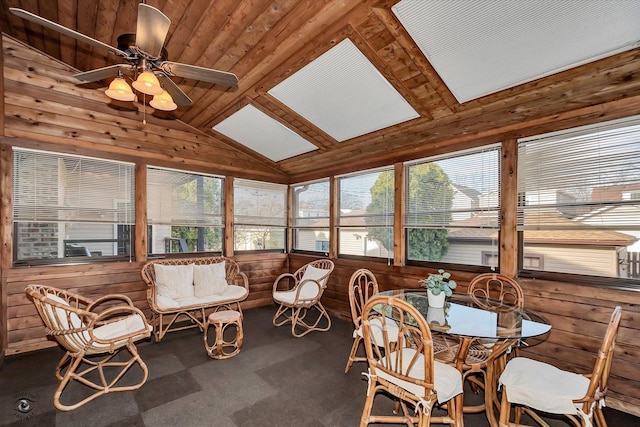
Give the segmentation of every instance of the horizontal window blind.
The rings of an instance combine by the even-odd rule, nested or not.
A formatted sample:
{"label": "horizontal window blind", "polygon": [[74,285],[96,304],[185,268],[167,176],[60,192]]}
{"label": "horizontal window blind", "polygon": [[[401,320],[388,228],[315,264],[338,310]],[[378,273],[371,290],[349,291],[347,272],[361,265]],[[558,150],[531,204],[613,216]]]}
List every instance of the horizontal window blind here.
{"label": "horizontal window blind", "polygon": [[590,229],[597,228],[617,230],[640,230],[640,118],[633,118],[519,141],[518,178],[518,189],[520,197],[518,212],[518,230],[567,229]]}
{"label": "horizontal window blind", "polygon": [[13,217],[15,222],[86,222],[131,225],[135,223],[134,164],[54,153],[14,148],[13,177]]}
{"label": "horizontal window blind", "polygon": [[164,224],[187,226],[220,226],[224,224],[223,205],[223,178],[173,170],[150,167],[147,170],[147,207],[148,223],[157,225]]}
{"label": "horizontal window blind", "polygon": [[371,172],[339,177],[339,204],[340,208],[339,223],[340,227],[382,226],[393,227],[394,221],[394,169],[385,169]]}
{"label": "horizontal window blind", "polygon": [[450,228],[454,227],[499,229],[500,224],[499,220],[500,202],[500,147],[494,146],[473,152],[408,164],[406,172],[406,195],[405,228]]}
{"label": "horizontal window blind", "polygon": [[328,179],[318,182],[296,185],[292,185],[293,197],[293,213],[292,215],[293,227],[299,228],[304,227],[311,227],[326,228],[330,225],[329,221],[330,191]]}
{"label": "horizontal window blind", "polygon": [[287,191],[288,187],[286,185],[264,182],[242,179],[234,179],[234,221],[236,225],[251,225],[274,226],[286,227],[287,223]]}

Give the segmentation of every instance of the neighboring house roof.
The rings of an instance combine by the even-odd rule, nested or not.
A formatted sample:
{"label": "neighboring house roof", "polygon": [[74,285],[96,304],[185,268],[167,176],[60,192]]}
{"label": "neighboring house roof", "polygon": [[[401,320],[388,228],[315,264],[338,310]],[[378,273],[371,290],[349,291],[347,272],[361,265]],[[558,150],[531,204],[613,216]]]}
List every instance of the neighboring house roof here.
{"label": "neighboring house roof", "polygon": [[468,187],[462,185],[452,184],[455,189],[466,196],[472,199],[477,200],[481,193],[475,189]]}
{"label": "neighboring house roof", "polygon": [[609,186],[597,187],[593,188],[591,195],[591,201],[595,202],[608,201],[622,201],[622,194],[626,192],[636,191],[640,191],[640,184],[635,183],[633,184],[613,185]]}
{"label": "neighboring house roof", "polygon": [[[563,226],[563,229],[544,230],[524,230],[524,242],[530,244],[563,244],[605,246],[630,246],[638,240],[635,236],[612,230],[598,230],[584,224],[580,224],[562,217],[559,213],[543,212],[530,212],[527,216],[535,217],[534,221],[542,223],[552,223],[556,226]],[[489,228],[452,228],[449,233],[449,238],[453,240],[483,240],[496,239],[498,235],[497,230]],[[465,220],[457,221],[451,224],[462,227],[476,227],[489,226],[490,222],[488,216],[478,215]]]}

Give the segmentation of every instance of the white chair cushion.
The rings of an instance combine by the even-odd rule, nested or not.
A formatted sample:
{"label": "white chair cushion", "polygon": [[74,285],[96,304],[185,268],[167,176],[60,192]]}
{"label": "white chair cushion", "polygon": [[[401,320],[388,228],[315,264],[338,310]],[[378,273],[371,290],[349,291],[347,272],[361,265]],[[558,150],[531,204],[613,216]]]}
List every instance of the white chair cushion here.
{"label": "white chair cushion", "polygon": [[[58,327],[63,330],[83,328],[85,326],[77,314],[61,308],[46,305],[50,319],[57,318],[59,322]],[[69,306],[66,300],[53,294],[47,294],[47,298],[65,306]]]}
{"label": "white chair cushion", "polygon": [[212,295],[218,295],[224,293],[224,292],[228,286],[226,279],[225,262],[223,261],[218,263],[198,265],[194,266],[193,276],[194,290],[194,295],[197,297],[206,297]]}
{"label": "white chair cushion", "polygon": [[581,375],[561,370],[552,365],[522,357],[517,357],[509,361],[499,380],[500,384],[506,387],[508,399],[511,403],[525,405],[548,413],[565,414],[577,414],[577,408],[582,405],[576,405],[571,401],[585,396],[589,385],[589,379]]}
{"label": "white chair cushion", "polygon": [[[152,332],[152,325],[147,324],[140,315],[131,315],[122,319],[94,329],[92,334],[98,339],[115,342],[115,347],[118,348],[126,343],[126,339],[117,340],[119,338],[132,333],[139,332],[143,336],[146,331]],[[108,348],[111,344],[98,343],[93,344],[93,348]]]}
{"label": "white chair cushion", "polygon": [[320,291],[316,282],[320,284],[322,287],[326,286],[327,279],[320,281],[319,280],[329,272],[329,270],[323,269],[319,269],[309,265],[306,269],[300,281],[301,284],[306,280],[313,280],[314,282],[303,283],[300,295],[300,297],[306,299],[313,299],[317,297]]}
{"label": "white chair cushion", "polygon": [[190,297],[173,299],[171,298],[161,296],[157,296],[157,305],[159,309],[167,311],[174,311],[186,307],[194,306],[211,305],[218,303],[223,303],[227,301],[238,301],[244,299],[248,294],[247,290],[244,286],[230,285],[220,294],[216,294],[199,297],[194,296]]}
{"label": "white chair cushion", "polygon": [[[461,373],[455,368],[449,365],[434,361],[434,387],[437,393],[437,399],[439,403],[443,403],[463,392],[462,377]],[[401,387],[417,396],[426,397],[426,392],[425,388],[398,378],[380,370],[375,371],[378,376],[388,381]],[[414,365],[407,376],[420,379],[424,379],[425,375],[424,368],[424,355],[419,354]],[[408,362],[415,355],[416,350],[409,348],[402,348],[402,360]],[[395,363],[395,358],[398,352],[391,353],[390,358],[393,367]],[[383,358],[382,362],[387,360]]]}
{"label": "white chair cushion", "polygon": [[[382,346],[384,342],[383,337],[382,325],[379,319],[375,318],[371,320],[370,325],[371,332],[373,333],[374,339],[374,344]],[[388,338],[389,342],[397,342],[399,329],[396,323],[387,318],[386,322],[387,326]],[[364,338],[362,326],[354,332],[361,337]]]}
{"label": "white chair cushion", "polygon": [[173,266],[158,264],[154,264],[154,268],[155,272],[158,295],[174,299],[190,297],[194,297],[194,288],[193,284],[194,268],[194,264]]}

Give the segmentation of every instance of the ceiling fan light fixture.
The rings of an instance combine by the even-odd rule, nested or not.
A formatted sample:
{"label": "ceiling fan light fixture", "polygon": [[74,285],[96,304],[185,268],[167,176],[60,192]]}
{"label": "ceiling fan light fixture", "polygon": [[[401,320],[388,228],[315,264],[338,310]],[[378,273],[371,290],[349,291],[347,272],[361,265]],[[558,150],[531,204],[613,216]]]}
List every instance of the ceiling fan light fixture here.
{"label": "ceiling fan light fixture", "polygon": [[131,88],[122,76],[118,76],[110,83],[109,88],[104,92],[107,96],[113,99],[121,101],[134,101],[136,97]]}
{"label": "ceiling fan light fixture", "polygon": [[157,78],[153,72],[146,70],[140,74],[136,80],[132,84],[135,89],[145,94],[150,95],[160,95],[164,91],[161,86]]}
{"label": "ceiling fan light fixture", "polygon": [[149,104],[155,109],[165,111],[172,111],[177,109],[177,106],[168,92],[163,90],[162,94],[155,95]]}

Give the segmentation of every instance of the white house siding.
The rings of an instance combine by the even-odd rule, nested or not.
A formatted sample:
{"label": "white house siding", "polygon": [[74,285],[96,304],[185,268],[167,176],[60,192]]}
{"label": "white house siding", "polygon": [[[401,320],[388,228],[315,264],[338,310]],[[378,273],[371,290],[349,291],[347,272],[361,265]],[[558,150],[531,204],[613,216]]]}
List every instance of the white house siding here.
{"label": "white house siding", "polygon": [[295,249],[301,250],[314,251],[318,250],[316,243],[318,241],[329,241],[329,230],[300,229],[299,229],[297,234],[297,238],[296,245]]}
{"label": "white house siding", "polygon": [[368,234],[365,228],[344,228],[340,230],[339,242],[339,253],[342,254],[379,257],[388,258],[392,257],[387,250],[376,242],[367,239]]}
{"label": "white house siding", "polygon": [[530,254],[543,254],[544,271],[589,275],[608,277],[618,277],[618,262],[615,248],[594,248],[571,246],[525,245],[525,253]]}
{"label": "white house siding", "polygon": [[[85,239],[89,240],[110,239],[115,239],[115,226],[111,224],[81,223],[66,223],[64,228],[66,233],[61,233],[61,237],[65,239]],[[110,256],[114,255],[114,242],[108,242],[102,243],[98,242],[96,243],[75,243],[76,245],[86,247],[92,252],[100,252],[104,256]]]}
{"label": "white house siding", "polygon": [[482,265],[482,252],[497,252],[498,248],[497,245],[465,242],[463,243],[450,243],[449,249],[447,253],[440,262],[447,263],[474,265]]}

